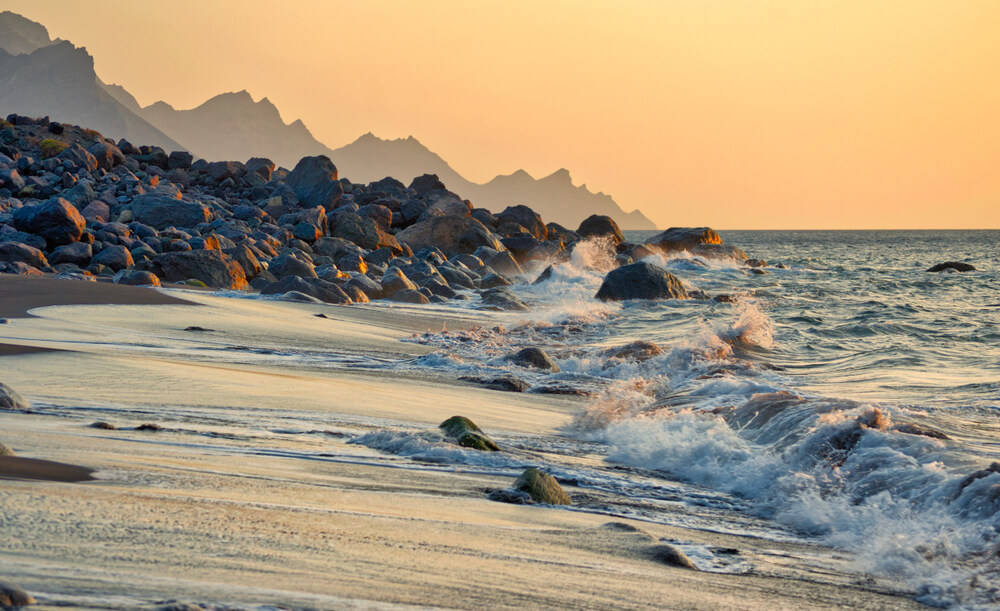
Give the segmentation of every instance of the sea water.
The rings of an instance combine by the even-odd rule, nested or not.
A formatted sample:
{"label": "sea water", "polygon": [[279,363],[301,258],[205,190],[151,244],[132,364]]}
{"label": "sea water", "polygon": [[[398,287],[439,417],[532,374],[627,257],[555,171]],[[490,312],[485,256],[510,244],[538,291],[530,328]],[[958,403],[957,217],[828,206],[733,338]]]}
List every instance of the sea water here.
{"label": "sea water", "polygon": [[[512,287],[532,308],[514,324],[470,332],[432,334],[414,340],[440,347],[439,352],[396,367],[442,369],[479,379],[513,373],[532,385],[530,391],[588,395],[589,399],[564,436],[581,444],[575,451],[599,457],[601,465],[636,469],[630,473],[567,468],[556,460],[546,466],[577,484],[643,498],[689,502],[699,496],[708,505],[735,511],[696,517],[686,524],[729,532],[780,533],[811,539],[851,552],[857,570],[898,582],[924,603],[978,607],[1000,604],[1000,464],[1000,406],[1000,231],[736,231],[722,233],[723,240],[771,263],[758,274],[743,264],[682,254],[649,258],[680,278],[688,289],[728,298],[604,303],[593,299],[604,275],[614,264],[600,243],[576,249],[571,261],[554,266],[550,281]],[[560,364],[560,374],[512,367],[505,356],[527,345],[542,347]],[[361,443],[399,453],[430,457],[430,448],[420,451],[420,438],[365,439]],[[620,356],[616,349],[638,340],[655,343],[661,353],[637,359]],[[928,273],[926,268],[943,261],[968,261],[980,270],[966,273]],[[655,503],[632,517],[657,520]],[[653,234],[637,232],[627,236],[633,242]]]}

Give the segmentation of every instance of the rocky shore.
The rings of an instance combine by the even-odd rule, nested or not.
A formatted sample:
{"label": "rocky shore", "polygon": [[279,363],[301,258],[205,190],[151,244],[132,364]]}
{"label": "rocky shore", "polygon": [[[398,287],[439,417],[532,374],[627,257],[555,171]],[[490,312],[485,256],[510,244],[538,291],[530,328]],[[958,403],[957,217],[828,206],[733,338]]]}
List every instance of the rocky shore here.
{"label": "rocky shore", "polygon": [[496,214],[454,194],[434,175],[417,176],[407,185],[391,176],[364,186],[339,177],[334,163],[326,156],[304,157],[291,171],[256,157],[245,162],[194,160],[190,154],[106,139],[93,130],[13,114],[0,122],[0,272],[28,275],[55,274],[60,277],[149,286],[171,283],[281,295],[288,300],[349,304],[384,299],[410,303],[444,302],[478,295],[484,309],[520,309],[528,307],[505,288],[516,281],[546,281],[545,265],[568,259],[578,243],[599,239],[622,270],[609,275],[600,299],[708,297],[686,292],[681,282],[654,265],[633,263],[658,252],[688,250],[699,256],[731,258],[757,269],[767,263],[748,259],[738,248],[722,244],[718,234],[709,228],[672,228],[641,244],[628,243],[611,217],[591,216],[574,231],[543,219],[529,207],[515,204]]}

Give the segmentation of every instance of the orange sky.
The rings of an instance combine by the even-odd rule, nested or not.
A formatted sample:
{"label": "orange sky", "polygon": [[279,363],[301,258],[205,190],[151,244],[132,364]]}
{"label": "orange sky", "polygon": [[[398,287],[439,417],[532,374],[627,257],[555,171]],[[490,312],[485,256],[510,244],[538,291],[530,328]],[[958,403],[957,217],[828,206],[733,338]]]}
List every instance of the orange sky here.
{"label": "orange sky", "polygon": [[301,117],[319,140],[335,149],[369,130],[386,139],[414,135],[470,179],[481,181],[522,167],[537,177],[568,167],[576,182],[612,194],[624,209],[640,208],[659,226],[707,224],[719,228],[1000,228],[1000,2],[989,0],[781,0],[519,1],[452,0],[233,2],[218,0],[178,0],[152,5],[131,0],[0,0],[0,6],[45,24],[52,34],[88,48],[104,81],[122,84],[145,105],[161,99],[187,109],[218,93],[246,89],[256,98],[270,97],[287,121]]}

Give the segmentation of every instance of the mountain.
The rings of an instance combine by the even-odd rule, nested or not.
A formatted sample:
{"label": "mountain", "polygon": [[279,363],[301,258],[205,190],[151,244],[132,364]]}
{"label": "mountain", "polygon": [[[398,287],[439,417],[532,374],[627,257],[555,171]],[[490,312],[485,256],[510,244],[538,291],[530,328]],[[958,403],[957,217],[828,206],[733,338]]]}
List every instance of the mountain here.
{"label": "mountain", "polygon": [[[158,102],[135,111],[142,117],[188,147],[199,155],[210,160],[235,160],[244,161],[251,157],[266,157],[287,168],[293,168],[302,157],[323,154],[331,157],[333,152],[314,138],[300,119],[288,124],[283,121],[277,108],[266,97],[256,102],[247,91],[221,94],[190,110],[177,110],[165,102]],[[135,99],[119,86],[114,94],[123,104],[135,103]]]}
{"label": "mountain", "polygon": [[46,28],[42,25],[10,11],[0,12],[0,47],[12,55],[28,54],[42,47],[53,43]]}
{"label": "mountain", "polygon": [[568,170],[561,169],[544,178],[536,179],[521,169],[509,175],[501,175],[484,184],[475,183],[464,178],[443,159],[412,137],[392,140],[381,139],[368,132],[352,143],[334,150],[332,157],[341,175],[355,182],[372,182],[390,175],[405,182],[424,173],[436,174],[449,189],[471,200],[474,205],[498,212],[510,205],[523,204],[532,208],[547,221],[554,221],[574,230],[588,215],[599,214],[610,216],[624,229],[656,229],[655,225],[638,210],[628,213],[624,212],[610,195],[590,192],[585,185],[575,186]]}

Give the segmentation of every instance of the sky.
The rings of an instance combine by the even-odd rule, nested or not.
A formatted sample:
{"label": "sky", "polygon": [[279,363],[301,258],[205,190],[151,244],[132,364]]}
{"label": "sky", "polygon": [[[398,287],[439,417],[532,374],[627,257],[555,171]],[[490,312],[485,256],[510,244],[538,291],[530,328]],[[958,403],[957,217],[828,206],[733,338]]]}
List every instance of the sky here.
{"label": "sky", "polygon": [[522,168],[537,178],[568,167],[576,183],[612,195],[624,210],[640,209],[659,226],[708,225],[720,229],[1000,228],[1000,2],[993,0],[612,0],[454,0],[274,1],[174,0],[164,4],[119,0],[0,0],[0,6],[45,24],[51,34],[89,49],[102,80],[123,85],[144,105],[163,99],[178,109],[191,108],[222,92],[244,90],[275,103],[286,122],[301,118],[319,140],[335,149],[370,131],[383,138],[415,137],[477,183]]}

